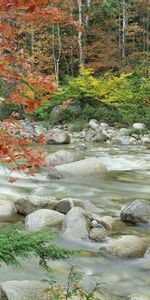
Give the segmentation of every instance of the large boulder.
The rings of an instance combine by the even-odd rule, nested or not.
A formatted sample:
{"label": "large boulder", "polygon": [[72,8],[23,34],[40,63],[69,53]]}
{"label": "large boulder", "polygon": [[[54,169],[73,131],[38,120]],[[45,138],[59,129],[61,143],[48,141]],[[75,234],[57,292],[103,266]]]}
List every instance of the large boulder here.
{"label": "large boulder", "polygon": [[58,166],[55,167],[54,170],[50,170],[52,171],[48,173],[50,178],[53,176],[53,172],[57,172],[57,175],[59,175],[63,177],[67,176],[71,177],[75,176],[76,177],[83,177],[92,175],[94,176],[99,175],[103,176],[107,174],[107,170],[103,163],[97,158],[88,158],[86,159]]}
{"label": "large boulder", "polygon": [[81,208],[77,207],[73,207],[67,214],[65,217],[64,221],[63,230],[64,231],[63,236],[68,239],[75,240],[73,241],[85,239],[83,240],[88,240],[88,237],[90,228],[89,224],[88,219],[86,216],[86,212]]}
{"label": "large boulder", "polygon": [[0,285],[0,300],[45,300],[49,300],[50,298],[50,289],[44,284],[40,282],[36,281],[29,281],[25,280],[27,281],[11,281],[5,282]]}
{"label": "large boulder", "polygon": [[26,217],[25,223],[27,230],[32,231],[36,231],[45,228],[50,227],[61,226],[64,219],[64,215],[58,212],[48,209],[40,209],[30,214]]}
{"label": "large boulder", "polygon": [[46,164],[51,167],[51,166],[53,167],[55,166],[64,164],[73,162],[78,160],[77,156],[72,153],[65,150],[60,150],[52,154],[49,154],[46,158]]}
{"label": "large boulder", "polygon": [[136,200],[124,208],[121,212],[121,218],[123,221],[127,221],[135,224],[142,223],[149,223],[150,225],[150,203],[144,200],[138,200],[138,199]]}
{"label": "large boulder", "polygon": [[109,242],[109,243],[105,245],[100,248],[100,252],[110,255],[119,257],[120,258],[138,258],[143,257],[147,249],[147,246],[143,239],[136,236],[128,235],[124,236],[122,236]]}
{"label": "large boulder", "polygon": [[52,132],[48,132],[46,136],[46,140],[48,144],[69,144],[71,140],[70,137],[70,136],[67,132],[63,131],[54,131]]}
{"label": "large boulder", "polygon": [[14,204],[15,204],[16,211],[21,214],[26,215],[27,215],[37,210],[45,208],[48,209],[54,209],[54,207],[57,202],[56,198],[52,197],[46,197],[34,195],[29,195],[31,196],[25,196],[17,199]]}

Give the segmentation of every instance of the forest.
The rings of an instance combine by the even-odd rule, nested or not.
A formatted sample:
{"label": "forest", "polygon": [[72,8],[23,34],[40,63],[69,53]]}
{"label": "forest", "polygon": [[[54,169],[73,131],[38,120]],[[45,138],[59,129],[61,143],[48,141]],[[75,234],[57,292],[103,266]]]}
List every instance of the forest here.
{"label": "forest", "polygon": [[0,217],[0,300],[140,300],[149,300],[150,244],[150,202],[150,165],[149,151],[150,147],[150,0],[0,0]]}

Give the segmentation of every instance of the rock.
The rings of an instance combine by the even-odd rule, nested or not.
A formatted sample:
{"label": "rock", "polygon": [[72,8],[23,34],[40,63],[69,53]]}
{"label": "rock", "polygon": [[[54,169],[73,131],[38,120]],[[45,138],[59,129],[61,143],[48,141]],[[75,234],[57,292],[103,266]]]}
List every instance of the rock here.
{"label": "rock", "polygon": [[107,231],[103,228],[92,228],[89,235],[89,238],[93,240],[98,241],[105,239],[107,235]]}
{"label": "rock", "polygon": [[141,137],[141,142],[147,145],[148,144],[150,144],[150,135],[145,135]]}
{"label": "rock", "polygon": [[67,214],[65,217],[64,222],[63,230],[64,232],[63,236],[68,239],[75,240],[73,241],[85,239],[87,240],[89,235],[89,231],[90,229],[88,219],[86,216],[86,212],[81,208],[77,207],[73,207]]}
{"label": "rock", "polygon": [[134,123],[133,126],[134,129],[141,130],[145,129],[145,124],[141,123]]}
{"label": "rock", "polygon": [[101,122],[99,127],[103,130],[105,130],[109,128],[109,125],[106,123],[102,122],[102,124]]}
{"label": "rock", "polygon": [[52,131],[54,132],[49,132],[46,136],[46,140],[48,144],[69,144],[70,142],[70,136],[67,132],[61,131],[55,131],[57,132]]}
{"label": "rock", "polygon": [[80,144],[76,146],[75,146],[74,150],[79,151],[87,150],[87,146],[84,144]]}
{"label": "rock", "polygon": [[0,220],[6,220],[4,219],[8,217],[16,214],[16,212],[14,204],[12,201],[7,199],[8,198],[4,196],[0,196]]}
{"label": "rock", "polygon": [[55,207],[55,210],[61,213],[67,214],[66,213],[73,207],[80,207],[84,209],[88,212],[99,213],[101,213],[101,209],[98,208],[93,204],[89,201],[87,200],[82,200],[75,198],[68,198],[60,200],[56,203]]}
{"label": "rock", "polygon": [[50,209],[54,209],[54,207],[57,202],[57,200],[53,197],[42,197],[34,195],[30,195],[32,196],[25,196],[17,199],[14,204],[15,204],[16,211],[21,214],[26,215],[27,215],[35,211],[43,208]]}
{"label": "rock", "polygon": [[100,250],[101,251],[105,254],[106,254],[119,257],[120,258],[138,258],[143,257],[147,249],[147,246],[145,242],[140,238],[136,236],[130,235],[125,235],[127,236],[122,236],[116,240],[117,239],[113,240],[104,246],[101,247]]}
{"label": "rock", "polygon": [[148,296],[149,295],[137,294],[132,294],[128,296],[127,300],[150,300],[150,295]]}
{"label": "rock", "polygon": [[[104,176],[107,174],[107,170],[106,168],[100,160],[101,159],[95,158],[88,158],[82,160],[66,164],[58,166],[57,165],[54,169],[62,176],[72,176],[78,177],[94,175],[93,176],[99,175]],[[52,172],[53,174],[53,169]]]}
{"label": "rock", "polygon": [[136,199],[138,200],[136,200],[124,208],[121,212],[121,218],[123,221],[127,221],[135,224],[142,223],[149,223],[150,225],[150,203],[146,201]]}
{"label": "rock", "polygon": [[40,209],[32,213],[27,216],[25,222],[26,228],[30,231],[35,231],[39,230],[43,228],[50,227],[58,226],[62,225],[62,223],[64,219],[64,215],[60,213],[53,210],[47,209]]}
{"label": "rock", "polygon": [[85,139],[87,142],[92,141],[92,139],[96,136],[96,132],[95,131],[90,129],[91,130],[87,131],[85,138]]}
{"label": "rock", "polygon": [[98,128],[98,125],[97,120],[92,119],[88,122],[90,123],[88,124],[90,128],[94,130]]}
{"label": "rock", "polygon": [[[114,223],[115,225],[116,220],[117,219],[115,219],[110,216],[104,216],[102,217],[95,214],[91,214],[91,219],[93,219],[92,223],[93,225],[93,221],[96,221],[97,222],[97,226],[94,226],[92,227],[98,228],[102,226],[106,229],[108,230],[112,230],[113,226]],[[96,223],[94,224],[96,225]]]}
{"label": "rock", "polygon": [[72,153],[65,150],[61,150],[59,151],[58,151],[52,154],[49,154],[46,158],[46,164],[49,164],[47,165],[54,167],[52,166],[56,166],[59,165],[73,162],[78,160],[77,156]]}
{"label": "rock", "polygon": [[120,128],[119,131],[120,134],[125,136],[128,135],[128,129],[126,128]]}
{"label": "rock", "polygon": [[45,300],[49,300],[50,298],[50,289],[44,284],[40,282],[36,281],[7,281],[9,282],[5,282],[0,285],[0,300]]}
{"label": "rock", "polygon": [[107,138],[108,139],[107,135],[106,135],[102,133],[97,133],[92,140],[94,142],[106,142]]}
{"label": "rock", "polygon": [[136,144],[136,139],[134,137],[126,136],[118,136],[120,135],[117,136],[113,138],[112,137],[112,142],[116,144],[119,144],[127,146],[129,145]]}

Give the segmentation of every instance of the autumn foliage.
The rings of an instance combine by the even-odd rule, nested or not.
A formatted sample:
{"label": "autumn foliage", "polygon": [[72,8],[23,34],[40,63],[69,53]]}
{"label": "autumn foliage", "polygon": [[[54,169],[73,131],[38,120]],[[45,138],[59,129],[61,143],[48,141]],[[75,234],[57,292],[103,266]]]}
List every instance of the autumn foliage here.
{"label": "autumn foliage", "polygon": [[[48,4],[48,0],[0,0],[0,77],[9,84],[13,86],[13,91],[10,96],[9,100],[16,104],[24,106],[26,112],[30,112],[35,109],[36,105],[41,106],[43,101],[48,100],[53,92],[58,88],[49,74],[44,74],[42,71],[35,67],[33,53],[24,45],[22,45],[22,36],[26,35],[29,37],[31,45],[33,42],[32,37],[35,32],[48,24],[57,24],[63,21],[63,17],[59,9],[55,7],[55,3]],[[11,118],[3,121],[0,128],[0,162],[9,163],[12,169],[25,170],[31,174],[40,167],[44,160],[42,152],[32,149],[30,139],[21,136],[22,127],[21,123],[17,120],[18,116],[14,113]],[[41,134],[37,139],[37,141],[43,144],[45,143],[45,137]]]}

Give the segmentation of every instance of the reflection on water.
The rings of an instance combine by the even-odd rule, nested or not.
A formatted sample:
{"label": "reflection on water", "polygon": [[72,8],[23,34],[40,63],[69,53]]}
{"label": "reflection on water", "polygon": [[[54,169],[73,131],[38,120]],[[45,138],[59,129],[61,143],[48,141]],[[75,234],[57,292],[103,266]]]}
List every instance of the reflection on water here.
{"label": "reflection on water", "polygon": [[[59,199],[67,197],[77,197],[85,200],[89,200],[103,209],[105,215],[111,215],[119,218],[120,211],[124,205],[137,198],[150,200],[150,156],[149,150],[143,147],[114,147],[110,146],[104,147],[96,146],[91,144],[88,151],[81,153],[87,156],[93,156],[98,157],[105,164],[109,171],[109,178],[101,178],[97,177],[93,178],[73,179],[64,179],[60,181],[47,182],[46,174],[40,174],[32,178],[27,177],[19,174],[19,179],[15,184],[10,184],[6,179],[4,170],[1,167],[0,180],[0,189],[1,193],[15,197],[22,195],[26,195],[38,188],[39,194],[55,196]],[[116,296],[128,294],[132,292],[149,292],[150,278],[150,253],[147,253],[144,258],[136,260],[119,260],[114,258],[104,257],[99,254],[99,245],[92,242],[89,247],[87,244],[84,248],[89,249],[89,256],[76,258],[76,263],[83,267],[83,271],[90,276],[94,276],[99,282],[106,283],[111,289]],[[35,259],[30,259],[23,263],[23,269],[13,269],[10,267],[2,266],[0,270],[0,281],[19,279],[42,279],[45,275],[39,267]],[[114,236],[120,234],[135,234],[144,237],[150,237],[150,228],[147,226],[140,226],[126,225],[122,226],[118,225],[112,233]],[[50,262],[59,277],[64,280],[65,276],[65,263],[55,263]],[[60,146],[51,147],[47,150],[53,152],[60,150]],[[73,151],[73,145],[65,146],[68,150]],[[45,186],[44,193],[42,186]],[[63,244],[63,240],[60,242]]]}

